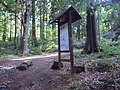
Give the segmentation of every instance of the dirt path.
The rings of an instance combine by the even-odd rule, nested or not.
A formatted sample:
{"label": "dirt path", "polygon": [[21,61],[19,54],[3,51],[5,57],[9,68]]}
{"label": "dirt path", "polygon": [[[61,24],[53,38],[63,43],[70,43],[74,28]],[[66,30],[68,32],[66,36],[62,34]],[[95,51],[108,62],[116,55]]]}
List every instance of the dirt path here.
{"label": "dirt path", "polygon": [[[70,72],[70,63],[66,62],[66,64],[64,61],[63,65],[64,67],[60,70],[54,70],[50,69],[54,61],[58,59],[58,54],[56,53],[51,53],[53,54],[34,55],[36,56],[23,57],[11,59],[5,60],[1,60],[0,63],[0,90],[116,90],[114,88],[110,89],[109,88],[108,86],[108,89],[96,89],[97,86],[94,87],[94,83],[98,83],[98,80],[102,78],[107,78],[111,76],[107,75],[110,73],[108,72],[103,72],[103,73],[95,71],[94,73],[90,71],[87,70],[88,65],[89,66],[88,62],[89,63],[96,60],[94,57],[92,59],[90,56],[86,56],[77,60],[79,63],[84,62],[86,68],[85,72],[84,72],[77,74],[71,75]],[[16,69],[16,65],[17,66],[22,62],[25,60],[32,60],[33,62],[33,66],[29,67],[28,69],[24,71],[20,71]],[[117,67],[114,71],[114,72],[118,79],[120,78],[120,67]],[[80,87],[85,89],[64,89],[69,87],[73,86],[72,88],[77,88],[76,86]],[[120,65],[120,61],[118,59],[116,62],[116,58],[113,58],[113,62],[115,62]],[[67,57],[68,57],[68,55],[64,55]],[[101,81],[100,83],[100,88],[101,86]],[[75,86],[73,85],[77,85]]]}
{"label": "dirt path", "polygon": [[[65,77],[69,76],[70,78],[70,70],[68,66],[68,63],[64,63],[64,68],[63,68],[60,70],[50,70],[51,66],[56,59],[57,61],[57,53],[52,53],[54,54],[47,54],[34,56],[28,57],[17,58],[8,60],[4,60],[0,61],[0,90],[59,90],[62,86],[67,84],[67,81]],[[26,71],[20,71],[16,69],[16,65],[17,66],[22,62],[25,60],[32,60],[33,62],[33,66],[29,67]]]}

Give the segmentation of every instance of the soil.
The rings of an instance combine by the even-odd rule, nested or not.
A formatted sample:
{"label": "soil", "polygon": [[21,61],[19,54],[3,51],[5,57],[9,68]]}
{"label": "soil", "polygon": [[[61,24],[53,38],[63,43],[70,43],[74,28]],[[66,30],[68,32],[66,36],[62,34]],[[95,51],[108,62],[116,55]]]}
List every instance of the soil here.
{"label": "soil", "polygon": [[[58,55],[57,53],[54,53],[50,54],[45,54],[32,56],[26,57],[22,57],[11,59],[1,60],[0,63],[0,90],[69,90],[66,88],[68,88],[74,84],[78,84],[82,86],[84,86],[88,89],[68,89],[71,90],[99,90],[97,89],[91,89],[88,87],[85,86],[94,82],[98,81],[98,78],[104,77],[105,79],[106,75],[106,72],[104,73],[97,72],[93,73],[87,71],[82,73],[78,74],[71,75],[70,72],[70,63],[66,62],[63,62],[63,68],[59,70],[56,70],[50,69],[53,63],[53,62],[58,60]],[[33,64],[33,65],[28,68],[27,70],[21,71],[15,68],[19,65],[26,60],[32,60]],[[118,71],[117,69],[117,74],[120,75],[120,68]],[[88,60],[88,57],[84,58],[82,59],[84,60]],[[100,90],[102,90],[101,88]],[[67,55],[66,56],[67,58]]]}

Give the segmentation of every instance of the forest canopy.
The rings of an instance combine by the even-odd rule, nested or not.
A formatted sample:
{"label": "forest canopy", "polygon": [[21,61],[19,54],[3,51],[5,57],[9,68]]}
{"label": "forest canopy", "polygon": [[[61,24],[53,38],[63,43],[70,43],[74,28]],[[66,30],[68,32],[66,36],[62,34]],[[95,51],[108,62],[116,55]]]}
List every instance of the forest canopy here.
{"label": "forest canopy", "polygon": [[0,46],[0,50],[5,50],[5,48],[9,48],[8,49],[6,49],[11,51],[11,48],[15,54],[23,54],[25,55],[29,53],[34,54],[40,54],[43,52],[49,52],[54,51],[57,49],[58,41],[58,32],[57,25],[55,24],[50,24],[51,21],[57,17],[60,13],[68,8],[68,7],[73,6],[82,17],[82,20],[75,22],[72,26],[73,41],[86,40],[86,25],[87,17],[86,19],[87,12],[87,7],[89,7],[91,2],[93,3],[95,11],[96,30],[97,40],[98,43],[104,39],[109,39],[113,41],[119,41],[120,35],[120,7],[120,1],[118,0],[0,0]]}

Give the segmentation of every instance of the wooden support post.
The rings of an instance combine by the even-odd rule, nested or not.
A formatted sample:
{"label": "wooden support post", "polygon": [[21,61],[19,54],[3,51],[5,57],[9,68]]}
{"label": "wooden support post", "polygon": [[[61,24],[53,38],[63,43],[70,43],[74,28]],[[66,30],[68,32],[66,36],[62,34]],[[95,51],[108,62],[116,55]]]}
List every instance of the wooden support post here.
{"label": "wooden support post", "polygon": [[61,58],[60,45],[60,21],[58,19],[58,56],[59,66],[61,69]]}
{"label": "wooden support post", "polygon": [[70,54],[71,66],[71,74],[74,74],[74,67],[73,54],[73,48],[72,35],[72,29],[71,25],[72,23],[71,12],[69,10],[69,15],[68,26],[69,38],[69,46]]}

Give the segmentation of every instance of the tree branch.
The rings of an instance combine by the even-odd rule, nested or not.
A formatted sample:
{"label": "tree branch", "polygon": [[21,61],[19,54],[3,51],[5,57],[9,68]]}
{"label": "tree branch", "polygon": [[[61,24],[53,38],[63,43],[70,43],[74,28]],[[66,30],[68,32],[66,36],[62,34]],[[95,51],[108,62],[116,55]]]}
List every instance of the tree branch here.
{"label": "tree branch", "polygon": [[10,8],[10,7],[0,0],[0,3],[5,7],[7,11],[9,11],[13,13],[15,13],[15,11]]}

